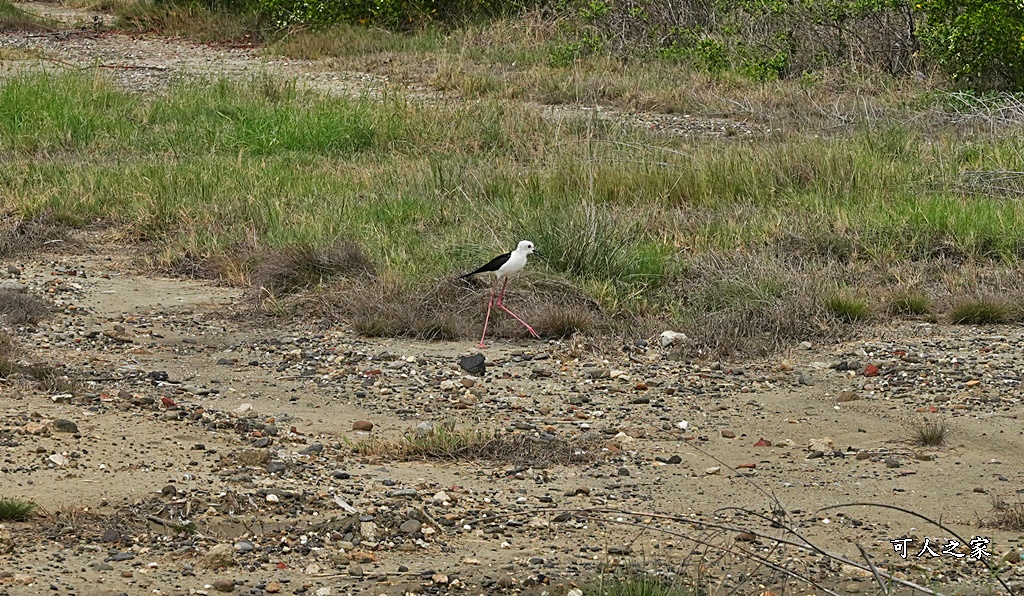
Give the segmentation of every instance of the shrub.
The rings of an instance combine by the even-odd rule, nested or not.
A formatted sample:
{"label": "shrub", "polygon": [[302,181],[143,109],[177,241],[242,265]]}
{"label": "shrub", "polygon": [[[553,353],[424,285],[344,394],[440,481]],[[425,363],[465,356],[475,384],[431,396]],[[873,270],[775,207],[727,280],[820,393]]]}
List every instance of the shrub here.
{"label": "shrub", "polygon": [[922,48],[925,54],[948,72],[954,79],[965,86],[981,90],[997,89],[1024,90],[1024,4],[1018,0],[923,0],[917,5],[925,16],[919,35]]}
{"label": "shrub", "polygon": [[533,3],[529,0],[321,0],[257,0],[261,10],[271,17],[278,26],[300,25],[323,27],[344,22],[390,29],[413,29],[429,21],[456,22],[497,16],[514,12]]}

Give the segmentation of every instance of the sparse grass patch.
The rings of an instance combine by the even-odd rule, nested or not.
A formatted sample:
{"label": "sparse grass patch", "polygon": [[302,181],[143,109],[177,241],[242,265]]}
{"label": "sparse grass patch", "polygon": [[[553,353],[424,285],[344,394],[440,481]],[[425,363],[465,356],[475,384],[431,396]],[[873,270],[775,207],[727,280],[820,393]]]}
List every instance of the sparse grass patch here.
{"label": "sparse grass patch", "polygon": [[9,497],[0,496],[0,521],[26,521],[36,513],[38,506],[35,502],[27,500]]}
{"label": "sparse grass patch", "polygon": [[610,577],[603,577],[583,589],[584,596],[701,596],[705,592],[697,587],[689,586],[680,586],[671,581],[644,573],[637,573],[629,575]]}
{"label": "sparse grass patch", "polygon": [[313,60],[328,58],[359,58],[363,60],[372,60],[376,55],[386,59],[392,58],[395,53],[412,53],[416,54],[437,50],[444,41],[443,33],[435,28],[408,33],[387,31],[382,29],[346,24],[340,24],[324,30],[288,30],[280,39],[268,45],[269,52],[295,58]]}
{"label": "sparse grass patch", "polygon": [[871,317],[871,310],[868,303],[864,298],[848,292],[838,292],[828,296],[825,300],[825,304],[829,312],[838,319],[847,323],[854,323],[866,321]]}
{"label": "sparse grass patch", "polygon": [[919,290],[900,288],[891,293],[889,299],[889,310],[892,314],[916,316],[927,314],[931,311],[931,302],[928,296],[923,292]]}
{"label": "sparse grass patch", "polygon": [[556,338],[566,338],[578,333],[586,335],[592,333],[598,328],[596,316],[593,309],[589,309],[579,305],[564,305],[546,304],[531,309],[528,316],[532,327],[543,337]]}
{"label": "sparse grass patch", "polygon": [[944,419],[938,419],[924,418],[912,424],[912,439],[915,444],[923,446],[935,447],[945,444],[950,430]]}
{"label": "sparse grass patch", "polygon": [[601,456],[601,447],[599,443],[549,436],[538,437],[519,433],[507,433],[475,428],[456,429],[454,423],[444,422],[433,425],[429,430],[409,429],[400,439],[392,441],[375,438],[365,442],[355,443],[352,448],[358,453],[402,460],[435,459],[454,460],[483,460],[507,463],[524,463],[536,467],[576,464],[593,461]]}
{"label": "sparse grass patch", "polygon": [[14,355],[17,351],[14,340],[9,334],[0,330],[0,378],[6,378],[16,375],[20,375],[37,383],[42,390],[52,393],[76,393],[80,384],[58,368],[47,364],[35,363],[30,363],[20,359],[15,359]]}
{"label": "sparse grass patch", "polygon": [[820,285],[828,282],[832,274],[825,265],[818,269],[815,277],[789,263],[765,254],[729,255],[710,254],[695,259],[686,266],[686,272],[672,293],[681,301],[679,306],[670,306],[675,324],[692,339],[690,344],[700,355],[717,357],[738,354],[762,354],[806,340],[829,340],[839,337],[840,328],[817,298]]}
{"label": "sparse grass patch", "polygon": [[1024,502],[1018,497],[1015,502],[1008,502],[996,495],[993,499],[992,508],[987,519],[983,520],[983,526],[990,527],[1012,532],[1017,532],[1024,531]]}
{"label": "sparse grass patch", "polygon": [[41,248],[48,242],[53,242],[60,245],[76,244],[73,240],[69,242],[70,229],[66,224],[58,221],[48,214],[42,214],[30,219],[24,219],[0,207],[0,258],[9,257]]}
{"label": "sparse grass patch", "polygon": [[953,324],[978,325],[1002,324],[1011,321],[1012,313],[1010,306],[1000,299],[992,297],[980,297],[978,298],[962,300],[955,304],[950,314],[950,320]]}
{"label": "sparse grass patch", "polygon": [[[430,340],[457,340],[480,336],[491,286],[485,282],[451,279],[436,279],[417,284],[400,284],[376,277],[365,277],[336,283],[326,289],[322,299],[315,300],[306,310],[319,308],[332,318],[348,321],[357,333],[370,337],[412,337]],[[505,302],[509,308],[527,320],[543,337],[560,338],[578,331],[589,331],[609,322],[607,317],[579,288],[558,279],[527,280],[519,279],[506,293]],[[519,338],[528,336],[527,332],[509,316],[495,308],[492,313],[488,334],[497,337]]]}

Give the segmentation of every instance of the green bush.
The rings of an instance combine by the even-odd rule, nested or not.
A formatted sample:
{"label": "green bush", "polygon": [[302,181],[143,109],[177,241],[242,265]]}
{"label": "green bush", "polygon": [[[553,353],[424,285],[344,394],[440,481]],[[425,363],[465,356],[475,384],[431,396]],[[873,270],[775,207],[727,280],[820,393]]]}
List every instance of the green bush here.
{"label": "green bush", "polygon": [[917,6],[925,16],[919,35],[924,54],[946,70],[956,80],[965,86],[981,90],[999,89],[1024,90],[1024,3],[1019,0],[922,0]]}
{"label": "green bush", "polygon": [[258,0],[260,9],[271,18],[277,26],[301,25],[323,27],[343,22],[392,29],[412,29],[430,21],[456,22],[479,18],[486,18],[515,12],[531,4],[533,0]]}

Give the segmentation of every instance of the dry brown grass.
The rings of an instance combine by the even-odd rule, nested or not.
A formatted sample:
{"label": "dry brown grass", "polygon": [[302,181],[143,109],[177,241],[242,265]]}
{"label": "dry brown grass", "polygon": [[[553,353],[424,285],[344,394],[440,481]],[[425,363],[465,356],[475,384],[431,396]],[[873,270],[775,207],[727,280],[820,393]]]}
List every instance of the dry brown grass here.
{"label": "dry brown grass", "polygon": [[18,347],[13,337],[0,330],[0,378],[6,378],[19,376],[37,384],[44,391],[51,393],[75,393],[79,387],[78,382],[70,377],[61,368],[47,364],[37,363],[32,363],[17,357]]}
{"label": "dry brown grass", "polygon": [[0,316],[9,323],[15,325],[21,325],[26,324],[35,325],[51,314],[51,307],[43,300],[33,295],[15,289],[5,288],[0,288]]}
{"label": "dry brown grass", "polygon": [[353,445],[353,449],[358,453],[400,460],[440,459],[447,460],[482,460],[501,463],[512,463],[541,468],[557,465],[567,465],[587,463],[601,457],[602,450],[599,442],[564,438],[551,435],[536,436],[522,433],[504,433],[470,428],[466,429],[456,429],[453,423],[445,422],[437,425],[426,431],[408,430],[400,439],[392,441],[374,439]]}
{"label": "dry brown grass", "polygon": [[997,496],[993,498],[992,509],[989,514],[989,517],[982,521],[982,525],[1007,531],[1014,532],[1024,531],[1024,502],[1019,496],[1015,502],[1008,502]]}
{"label": "dry brown grass", "polygon": [[265,449],[247,449],[228,457],[239,465],[246,466],[257,466],[266,464],[270,458],[270,452]]}
{"label": "dry brown grass", "polygon": [[947,441],[950,429],[945,420],[924,418],[912,424],[912,441],[916,444],[922,446],[935,447],[944,445]]}
{"label": "dry brown grass", "polygon": [[701,355],[716,357],[738,354],[762,354],[803,341],[835,340],[844,333],[843,327],[828,311],[821,298],[821,288],[835,273],[821,267],[814,276],[799,267],[766,255],[747,255],[731,256],[709,255],[695,260],[676,291],[687,306],[706,315],[687,322],[681,328],[691,339],[687,346]]}
{"label": "dry brown grass", "polygon": [[355,278],[373,276],[374,267],[360,246],[346,239],[338,239],[332,244],[319,248],[303,244],[289,246],[282,249],[266,251],[256,258],[257,264],[250,277],[253,292],[261,299],[276,298],[321,285],[337,277]]}
{"label": "dry brown grass", "polygon": [[0,258],[10,257],[37,250],[48,244],[55,248],[69,246],[79,246],[73,238],[69,243],[70,227],[47,216],[26,220],[0,210]]}
{"label": "dry brown grass", "polygon": [[44,19],[22,10],[14,6],[5,0],[0,0],[0,32],[20,32],[29,33],[55,31],[58,24],[48,19]]}
{"label": "dry brown grass", "polygon": [[[477,337],[481,331],[491,289],[489,283],[451,278],[432,281],[410,287],[395,284],[376,278],[361,279],[335,283],[322,294],[321,306],[329,317],[350,323],[356,332],[369,337],[412,337],[431,340],[463,340]],[[507,291],[504,301],[507,307],[530,323],[543,338],[562,338],[578,332],[589,333],[608,325],[609,320],[581,290],[561,280],[544,278],[531,280],[518,278]],[[488,335],[492,337],[524,338],[529,336],[528,332],[508,315],[495,308],[492,313]]]}
{"label": "dry brown grass", "polygon": [[81,540],[92,542],[101,541],[106,531],[114,530],[125,540],[142,533],[145,524],[143,515],[131,510],[121,510],[113,512],[103,513],[87,506],[67,506],[53,511],[39,509],[39,523],[25,530],[47,539],[65,542],[77,542]]}

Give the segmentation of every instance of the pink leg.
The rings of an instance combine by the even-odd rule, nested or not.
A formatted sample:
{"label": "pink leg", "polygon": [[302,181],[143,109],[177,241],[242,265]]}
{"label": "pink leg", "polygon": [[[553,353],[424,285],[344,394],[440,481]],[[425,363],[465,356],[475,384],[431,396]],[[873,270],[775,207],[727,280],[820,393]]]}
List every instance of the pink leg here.
{"label": "pink leg", "polygon": [[486,314],[484,327],[480,342],[477,348],[483,349],[487,347],[484,342],[484,338],[485,338],[492,307],[494,300],[495,289],[492,286],[492,291],[488,306],[487,314]]}
{"label": "pink leg", "polygon": [[506,277],[504,281],[503,287],[497,302],[497,306],[509,314],[520,323],[525,326],[528,331],[537,339],[541,339],[541,337],[536,333],[534,329],[513,312],[505,307],[502,302],[507,284],[508,278]]}

